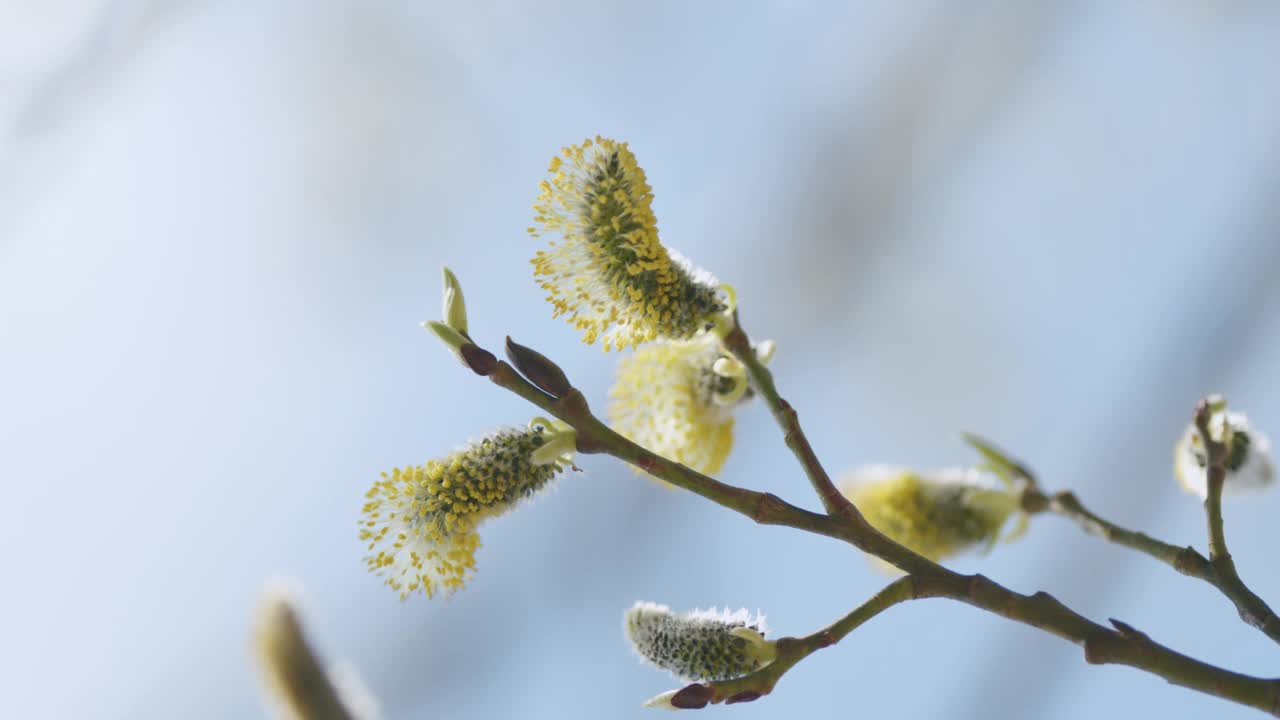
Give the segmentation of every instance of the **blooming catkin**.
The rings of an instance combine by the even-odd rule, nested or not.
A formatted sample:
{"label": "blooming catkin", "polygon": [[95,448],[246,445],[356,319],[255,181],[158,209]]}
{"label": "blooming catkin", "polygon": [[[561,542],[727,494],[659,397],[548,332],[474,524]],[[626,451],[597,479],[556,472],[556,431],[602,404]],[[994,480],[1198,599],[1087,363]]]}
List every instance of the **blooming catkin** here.
{"label": "blooming catkin", "polygon": [[476,528],[483,520],[503,514],[550,483],[562,469],[559,463],[536,464],[530,456],[547,442],[542,429],[502,429],[444,458],[385,473],[366,494],[359,538],[367,543],[366,566],[405,598],[418,591],[432,597],[438,592],[450,594],[463,586],[475,567],[474,553],[481,544]]}
{"label": "blooming catkin", "polygon": [[[1264,433],[1252,427],[1244,413],[1228,412],[1225,409],[1210,416],[1209,431],[1217,442],[1226,442],[1228,448],[1225,466],[1226,472],[1222,493],[1229,494],[1265,488],[1274,482],[1274,467],[1270,452],[1270,440]],[[1191,424],[1185,430],[1174,450],[1174,470],[1176,478],[1183,489],[1202,498],[1207,495],[1207,471],[1208,457],[1201,434],[1195,425]]]}
{"label": "blooming catkin", "polygon": [[716,342],[695,341],[661,341],[641,346],[633,355],[620,359],[615,382],[609,393],[608,418],[613,429],[649,450],[705,474],[714,475],[719,471],[733,444],[734,410],[750,393],[744,392],[746,379],[727,377],[714,373],[713,366],[723,356]]}
{"label": "blooming catkin", "polygon": [[685,681],[698,682],[726,680],[746,675],[771,663],[776,655],[774,642],[764,640],[765,625],[763,616],[752,617],[746,609],[735,611],[698,610],[680,615],[673,613],[668,606],[641,601],[625,613],[625,633],[633,648],[641,658]]}
{"label": "blooming catkin", "polygon": [[627,145],[598,136],[562,150],[549,164],[550,179],[540,182],[541,192],[534,206],[535,226],[528,229],[535,238],[546,232],[562,236],[533,257],[534,274],[555,309],[555,316],[567,315],[568,321],[583,332],[583,342],[590,344],[602,337],[605,350],[628,347],[660,337],[687,339],[706,328],[714,316],[727,309],[716,280],[661,244],[651,206],[653,196],[645,175]]}
{"label": "blooming catkin", "polygon": [[871,466],[854,472],[843,482],[842,491],[876,529],[897,542],[934,561],[938,561],[974,547],[989,546],[996,541],[1007,519],[1018,507],[1018,500],[1014,492],[984,482],[976,470],[955,468],[922,475],[908,469],[883,466]]}

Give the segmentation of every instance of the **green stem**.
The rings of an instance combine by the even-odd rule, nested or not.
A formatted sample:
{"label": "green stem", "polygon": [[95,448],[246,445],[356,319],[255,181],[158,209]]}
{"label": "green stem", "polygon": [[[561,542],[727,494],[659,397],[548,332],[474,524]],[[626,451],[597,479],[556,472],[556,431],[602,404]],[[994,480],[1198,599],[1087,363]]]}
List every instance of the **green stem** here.
{"label": "green stem", "polygon": [[1264,600],[1250,589],[1241,578],[1227,546],[1222,508],[1222,495],[1226,477],[1226,466],[1229,450],[1226,444],[1213,439],[1209,427],[1211,412],[1206,398],[1197,406],[1194,421],[1206,450],[1206,496],[1204,501],[1209,549],[1209,562],[1213,583],[1234,603],[1242,620],[1265,634],[1275,642],[1280,643],[1280,619]]}
{"label": "green stem", "polygon": [[1197,405],[1194,422],[1206,450],[1207,459],[1206,468],[1206,496],[1204,502],[1206,517],[1210,561],[1215,562],[1224,557],[1230,557],[1226,542],[1221,500],[1225,480],[1228,449],[1224,443],[1214,440],[1209,426],[1212,415],[1208,399],[1204,399]]}
{"label": "green stem", "polygon": [[1049,496],[1032,487],[1023,492],[1023,508],[1033,512],[1047,511],[1073,521],[1088,533],[1100,537],[1107,541],[1148,555],[1187,575],[1209,582],[1214,582],[1213,574],[1208,560],[1191,546],[1181,547],[1164,542],[1141,532],[1129,530],[1104,519],[1086,508],[1072,492],[1059,492]]}
{"label": "green stem", "polygon": [[745,368],[752,385],[765,402],[784,434],[784,440],[802,466],[813,487],[829,514],[847,518],[854,522],[866,524],[858,510],[835,486],[806,437],[799,423],[798,413],[778,392],[770,370],[758,359],[745,332],[735,322],[735,327],[723,338],[723,345]]}
{"label": "green stem", "polygon": [[[1023,507],[1031,512],[1051,512],[1074,521],[1087,532],[1118,545],[1130,548],[1159,560],[1185,575],[1204,581],[1217,589],[1234,604],[1243,621],[1262,632],[1275,642],[1280,643],[1280,619],[1263,600],[1249,589],[1241,579],[1229,554],[1220,554],[1211,560],[1190,546],[1180,547],[1157,539],[1143,533],[1126,529],[1102,518],[1089,510],[1070,492],[1060,492],[1050,496],[1030,487],[1023,495]],[[1221,486],[1219,482],[1217,494],[1218,522],[1209,521],[1211,527],[1215,525],[1221,530],[1220,498]],[[1207,515],[1214,515],[1213,510],[1207,510]],[[1206,500],[1206,508],[1211,504]]]}
{"label": "green stem", "polygon": [[859,626],[891,607],[914,598],[914,579],[910,576],[904,576],[885,587],[877,594],[832,624],[807,636],[779,638],[776,643],[776,660],[752,674],[730,680],[707,683],[711,691],[707,700],[712,703],[726,702],[730,704],[756,699],[771,692],[780,678],[794,666],[816,651],[834,645]]}

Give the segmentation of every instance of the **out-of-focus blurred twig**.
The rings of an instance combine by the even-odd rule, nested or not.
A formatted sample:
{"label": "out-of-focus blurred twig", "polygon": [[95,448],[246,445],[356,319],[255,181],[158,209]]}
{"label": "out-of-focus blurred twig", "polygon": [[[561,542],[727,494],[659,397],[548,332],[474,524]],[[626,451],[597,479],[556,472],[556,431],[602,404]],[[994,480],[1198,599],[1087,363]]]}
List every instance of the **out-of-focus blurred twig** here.
{"label": "out-of-focus blurred twig", "polygon": [[268,589],[258,611],[255,633],[255,642],[259,665],[273,705],[285,717],[294,720],[357,720],[357,716],[349,711],[321,661],[307,642],[291,598],[282,588]]}

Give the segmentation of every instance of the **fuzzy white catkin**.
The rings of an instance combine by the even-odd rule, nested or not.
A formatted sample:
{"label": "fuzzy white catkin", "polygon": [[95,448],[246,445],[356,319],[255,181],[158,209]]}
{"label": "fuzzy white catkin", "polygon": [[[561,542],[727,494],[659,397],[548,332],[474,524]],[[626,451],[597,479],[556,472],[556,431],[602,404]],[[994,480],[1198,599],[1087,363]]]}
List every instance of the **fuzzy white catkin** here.
{"label": "fuzzy white catkin", "polygon": [[634,650],[642,659],[673,674],[681,680],[698,682],[725,680],[743,676],[768,665],[775,657],[774,642],[764,640],[765,625],[763,616],[753,616],[745,609],[735,611],[699,610],[679,615],[672,612],[669,607],[649,602],[640,602],[626,612],[625,619],[625,632]]}
{"label": "fuzzy white catkin", "polygon": [[[1232,494],[1263,489],[1273,484],[1275,475],[1269,438],[1259,430],[1252,427],[1244,413],[1222,411],[1214,414],[1209,423],[1209,430],[1222,442],[1224,437],[1229,446],[1223,494]],[[1199,430],[1194,424],[1189,424],[1174,450],[1174,470],[1176,478],[1183,489],[1203,499],[1207,493],[1207,456]]]}

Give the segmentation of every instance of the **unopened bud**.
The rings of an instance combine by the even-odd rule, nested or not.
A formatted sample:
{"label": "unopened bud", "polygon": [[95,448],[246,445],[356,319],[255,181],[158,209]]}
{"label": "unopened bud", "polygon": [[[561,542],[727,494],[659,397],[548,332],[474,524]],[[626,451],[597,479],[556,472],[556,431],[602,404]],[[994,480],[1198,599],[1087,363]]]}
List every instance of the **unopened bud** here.
{"label": "unopened bud", "polygon": [[532,349],[515,342],[508,336],[506,342],[506,354],[518,371],[536,386],[553,397],[558,398],[563,396],[571,390],[572,386],[562,369],[547,357]]}
{"label": "unopened bud", "polygon": [[464,335],[468,333],[467,315],[463,293],[458,279],[448,267],[443,267],[443,303],[442,314],[445,324]]}

